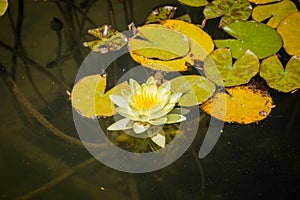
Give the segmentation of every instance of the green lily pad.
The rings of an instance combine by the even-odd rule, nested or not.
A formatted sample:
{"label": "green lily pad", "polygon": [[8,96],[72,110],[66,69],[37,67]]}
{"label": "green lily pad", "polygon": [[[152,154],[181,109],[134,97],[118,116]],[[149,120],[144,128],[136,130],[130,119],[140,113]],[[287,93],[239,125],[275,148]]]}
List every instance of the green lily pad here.
{"label": "green lily pad", "polygon": [[187,36],[177,31],[158,24],[149,24],[138,28],[138,32],[134,37],[129,40],[128,45],[129,50],[133,53],[142,56],[146,58],[150,58],[162,60],[170,60],[183,57],[188,54],[190,49],[190,45]]}
{"label": "green lily pad", "polygon": [[293,55],[300,57],[300,28],[299,30],[300,24],[300,12],[296,12],[296,13],[291,14],[281,21],[277,28],[277,30],[280,34],[283,40],[283,46],[288,54]]}
{"label": "green lily pad", "polygon": [[215,44],[218,48],[227,47],[231,49],[233,58],[238,58],[245,53],[248,48],[250,50],[260,59],[267,57],[276,53],[282,46],[282,40],[280,36],[277,31],[270,27],[264,24],[256,22],[244,21],[238,21],[224,27],[224,29],[227,33],[236,38],[237,39],[214,40]]}
{"label": "green lily pad", "polygon": [[258,73],[259,69],[259,61],[256,55],[249,50],[244,53],[240,58],[239,57],[233,65],[232,62],[232,58],[230,50],[225,48],[221,48],[212,52],[206,59],[204,63],[204,71],[207,78],[219,85],[223,85],[227,87],[231,86],[235,86],[248,83],[252,77]]}
{"label": "green lily pad", "polygon": [[265,79],[270,87],[283,92],[292,92],[297,89],[300,88],[300,58],[295,56],[292,57],[289,61],[284,69],[280,61],[276,55],[274,55],[263,60],[261,64],[260,75],[262,77]]}
{"label": "green lily pad", "polygon": [[109,51],[113,51],[121,49],[121,48],[127,44],[127,38],[124,34],[120,33],[112,28],[111,27],[110,25],[103,25],[102,27],[88,30],[88,33],[94,36],[99,39],[92,41],[88,42],[84,42],[83,45],[90,48],[91,50],[102,53],[106,53]]}
{"label": "green lily pad", "polygon": [[3,16],[5,13],[8,7],[8,1],[6,0],[0,0],[0,16]]}
{"label": "green lily pad", "polygon": [[252,7],[248,0],[216,0],[206,6],[205,7],[203,11],[204,15],[206,19],[210,19],[219,17],[223,16],[220,21],[219,26],[222,27],[232,23],[237,20],[246,20],[251,16],[252,8]]}
{"label": "green lily pad", "polygon": [[205,0],[177,0],[180,2],[186,5],[193,7],[199,7],[207,5],[208,2]]}
{"label": "green lily pad", "polygon": [[148,16],[145,24],[156,23],[160,23],[161,21],[165,21],[165,20],[173,18],[175,12],[177,8],[178,7],[170,6],[165,6],[152,10],[152,12]]}
{"label": "green lily pad", "polygon": [[178,105],[183,106],[192,106],[200,104],[204,102],[209,98],[212,96],[215,91],[216,87],[215,84],[206,78],[202,76],[194,75],[188,75],[186,76],[182,76],[175,78],[170,81],[171,83],[171,90],[175,93],[181,93],[183,94],[179,100]]}
{"label": "green lily pad", "polygon": [[270,19],[267,23],[267,25],[272,26],[270,27],[276,28],[281,21],[287,16],[293,13],[298,12],[298,10],[296,6],[292,1],[288,0],[284,0],[284,1],[278,3],[265,5],[257,6],[253,9],[252,17],[255,21],[260,22],[270,18]]}

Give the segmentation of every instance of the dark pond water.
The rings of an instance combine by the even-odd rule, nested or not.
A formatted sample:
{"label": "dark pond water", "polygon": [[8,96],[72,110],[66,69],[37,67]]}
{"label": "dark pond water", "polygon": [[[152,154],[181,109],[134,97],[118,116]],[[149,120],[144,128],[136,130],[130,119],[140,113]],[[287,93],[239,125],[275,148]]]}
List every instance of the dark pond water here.
{"label": "dark pond water", "polygon": [[[0,199],[132,199],[136,200],[171,199],[300,199],[300,122],[300,93],[285,94],[269,89],[276,107],[268,118],[260,122],[249,125],[225,124],[222,135],[213,150],[202,160],[197,157],[211,117],[205,115],[200,122],[197,135],[193,143],[183,155],[169,166],[153,172],[135,174],[118,171],[103,164],[97,160],[84,148],[77,144],[70,144],[60,137],[53,135],[58,129],[72,137],[79,138],[73,122],[72,108],[65,91],[72,87],[78,70],[83,60],[90,51],[82,46],[82,42],[91,39],[87,34],[87,30],[104,24],[113,24],[116,29],[122,31],[127,29],[127,25],[132,21],[139,25],[143,24],[146,17],[153,8],[163,5],[179,5],[177,1],[157,0],[150,1],[132,0],[119,1],[115,0],[102,1],[84,0],[80,1],[34,0],[20,1],[10,1],[10,11],[0,18],[0,57],[1,67],[0,90],[1,99],[0,110]],[[109,87],[113,86],[122,73],[134,65],[125,55],[113,64],[108,70],[109,78]],[[223,37],[224,33],[218,29],[216,20],[211,20],[205,28],[214,38]],[[201,9],[187,8],[195,23],[201,23]],[[108,156],[111,152],[102,152]],[[56,19],[60,20],[62,24],[58,23]],[[184,10],[182,6],[180,12]]]}

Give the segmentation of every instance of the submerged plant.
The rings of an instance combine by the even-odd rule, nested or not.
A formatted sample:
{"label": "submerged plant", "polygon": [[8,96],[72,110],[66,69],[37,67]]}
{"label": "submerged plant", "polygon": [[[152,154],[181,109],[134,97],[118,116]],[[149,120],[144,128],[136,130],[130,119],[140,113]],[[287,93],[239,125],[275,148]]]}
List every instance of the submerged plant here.
{"label": "submerged plant", "polygon": [[146,132],[153,142],[162,147],[166,146],[165,145],[165,136],[158,132],[154,133],[149,129],[151,125],[156,126],[160,126],[160,125],[177,123],[186,120],[186,117],[180,114],[175,114],[171,113],[179,99],[182,95],[182,93],[173,93],[171,90],[170,82],[168,81],[164,83],[158,88],[153,77],[151,75],[145,83],[141,85],[131,78],[129,82],[130,86],[130,90],[122,90],[122,96],[116,95],[114,94],[110,95],[111,100],[119,107],[115,110],[125,118],[122,119],[109,126],[107,129],[110,130],[122,130],[133,129],[134,133],[138,135]]}

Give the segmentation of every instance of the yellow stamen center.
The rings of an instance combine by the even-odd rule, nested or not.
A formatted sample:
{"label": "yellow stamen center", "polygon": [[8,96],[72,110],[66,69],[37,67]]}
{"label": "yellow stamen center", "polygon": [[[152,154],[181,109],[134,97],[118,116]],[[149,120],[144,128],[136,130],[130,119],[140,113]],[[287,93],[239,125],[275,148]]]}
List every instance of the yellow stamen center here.
{"label": "yellow stamen center", "polygon": [[143,91],[139,94],[135,94],[134,97],[136,105],[137,108],[139,109],[146,108],[150,108],[158,104],[159,100],[157,96],[152,93],[148,93],[145,91]]}

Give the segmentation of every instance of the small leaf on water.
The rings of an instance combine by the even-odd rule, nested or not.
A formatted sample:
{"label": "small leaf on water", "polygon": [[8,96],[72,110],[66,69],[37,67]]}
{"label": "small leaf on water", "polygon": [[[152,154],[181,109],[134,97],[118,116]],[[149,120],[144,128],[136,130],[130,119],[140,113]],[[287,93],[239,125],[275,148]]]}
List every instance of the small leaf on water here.
{"label": "small leaf on water", "polygon": [[186,5],[193,7],[199,7],[207,5],[208,2],[205,0],[177,0],[180,2]]}
{"label": "small leaf on water", "polygon": [[8,1],[6,0],[0,0],[0,17],[4,15],[8,7]]}
{"label": "small leaf on water", "polygon": [[99,39],[92,41],[83,43],[85,47],[86,46],[90,48],[91,50],[102,53],[106,53],[109,51],[113,51],[121,49],[121,48],[127,44],[127,38],[124,34],[120,33],[112,28],[108,25],[102,25],[104,26],[94,29],[89,29],[88,33]]}
{"label": "small leaf on water", "polygon": [[216,89],[215,84],[210,81],[206,78],[202,76],[196,75],[189,75],[185,76],[182,76],[175,78],[171,80],[171,90],[175,93],[181,93],[183,94],[179,100],[178,105],[183,106],[192,106],[200,104],[204,102],[209,98],[212,96]]}
{"label": "small leaf on water", "polygon": [[252,7],[248,0],[215,0],[209,4],[204,8],[203,12],[206,19],[211,19],[223,16],[220,21],[219,26],[223,27],[235,21],[240,20],[247,20],[250,16],[252,11]]}
{"label": "small leaf on water", "polygon": [[287,16],[298,11],[297,7],[296,6],[292,1],[288,0],[285,0],[278,3],[257,6],[253,9],[252,16],[253,19],[258,22],[261,22],[265,20],[270,18],[270,19],[267,23],[267,25],[271,26],[272,28],[276,28],[281,21]]}
{"label": "small leaf on water", "polygon": [[219,48],[214,51],[208,56],[204,62],[204,68],[205,76],[212,81],[219,85],[228,87],[229,86],[235,86],[248,83],[252,77],[258,73],[259,69],[259,61],[256,55],[249,50],[244,53],[240,58],[239,57],[233,65],[232,62],[232,58],[230,50],[226,48]]}
{"label": "small leaf on water", "polygon": [[274,55],[263,60],[261,66],[260,72],[260,76],[264,78],[267,82],[270,87],[274,89],[278,90],[282,92],[292,92],[299,88],[300,88],[300,58],[295,56],[291,58],[284,69],[280,61],[276,55]]}
{"label": "small leaf on water", "polygon": [[200,106],[202,109],[209,114],[218,119],[227,122],[236,122],[242,124],[247,124],[259,121],[264,119],[270,114],[271,110],[274,106],[272,103],[272,99],[269,94],[267,90],[263,89],[259,89],[257,85],[252,83],[245,85],[226,88],[226,92],[218,92],[210,99]]}
{"label": "small leaf on water", "polygon": [[126,81],[116,86],[110,90],[108,92],[104,93],[106,86],[106,76],[96,75],[91,75],[85,77],[81,79],[77,82],[72,90],[71,94],[71,98],[72,106],[83,116],[89,118],[94,118],[97,116],[110,116],[115,113],[115,109],[113,104],[109,97],[110,94],[120,94],[122,89],[130,89]]}
{"label": "small leaf on water", "polygon": [[162,21],[173,18],[175,12],[177,8],[178,7],[170,6],[163,6],[165,7],[160,7],[156,9],[152,10],[152,12],[148,16],[146,20],[145,24],[156,23],[160,23]]}
{"label": "small leaf on water", "polygon": [[296,12],[296,13],[291,14],[285,18],[281,21],[277,28],[277,30],[280,34],[283,40],[283,46],[288,54],[293,55],[300,57],[300,28],[299,30],[300,24],[300,12]]}
{"label": "small leaf on water", "polygon": [[[250,50],[260,59],[267,57],[276,53],[282,46],[282,40],[280,36],[277,31],[270,27],[264,24],[256,22],[244,21],[238,21],[224,27],[224,29],[227,33],[236,38],[237,39],[214,40],[215,44],[218,48],[225,47],[229,47],[232,53],[233,58],[238,58],[244,54],[248,49]],[[293,28],[296,29],[296,27]]]}

